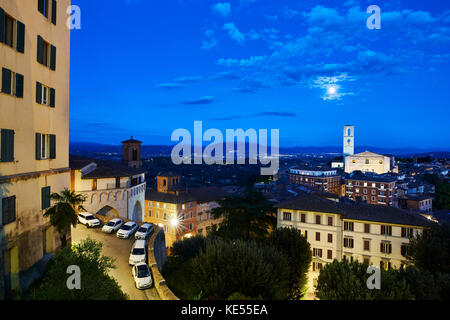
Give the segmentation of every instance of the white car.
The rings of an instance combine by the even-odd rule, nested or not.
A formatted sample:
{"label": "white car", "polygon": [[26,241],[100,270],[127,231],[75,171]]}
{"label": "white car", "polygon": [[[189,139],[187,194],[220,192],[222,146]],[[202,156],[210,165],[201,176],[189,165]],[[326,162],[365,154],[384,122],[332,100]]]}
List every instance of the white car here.
{"label": "white car", "polygon": [[103,226],[102,231],[106,233],[112,233],[117,231],[123,224],[123,220],[117,218],[109,221]]}
{"label": "white car", "polygon": [[93,227],[100,226],[101,224],[100,220],[96,218],[93,214],[87,212],[83,212],[78,214],[78,222],[82,224],[89,228],[89,227]]}
{"label": "white car", "polygon": [[153,225],[150,223],[146,223],[142,225],[141,225],[139,229],[137,231],[135,235],[135,239],[146,239],[148,235],[150,235],[153,231]]}
{"label": "white car", "polygon": [[130,221],[121,226],[121,227],[117,232],[116,236],[119,238],[122,238],[126,239],[130,237],[137,229],[138,228],[138,224],[135,222]]}
{"label": "white car", "polygon": [[131,265],[135,265],[141,263],[146,263],[147,253],[147,245],[145,240],[136,240],[132,247],[130,254],[129,260],[129,264]]}
{"label": "white car", "polygon": [[146,263],[140,263],[132,267],[132,274],[135,282],[136,288],[140,289],[144,289],[149,288],[152,286],[152,275],[151,271]]}

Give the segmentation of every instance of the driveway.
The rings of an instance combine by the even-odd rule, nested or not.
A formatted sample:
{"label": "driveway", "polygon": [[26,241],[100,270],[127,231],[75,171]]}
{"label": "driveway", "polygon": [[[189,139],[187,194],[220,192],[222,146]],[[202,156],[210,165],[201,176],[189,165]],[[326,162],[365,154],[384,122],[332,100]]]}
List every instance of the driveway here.
{"label": "driveway", "polygon": [[101,231],[101,227],[87,229],[84,225],[78,224],[76,228],[72,228],[72,243],[79,243],[83,240],[89,237],[103,243],[102,254],[108,256],[115,258],[116,269],[109,270],[109,275],[116,279],[123,291],[129,295],[131,300],[160,300],[158,293],[154,287],[146,290],[140,290],[135,287],[134,281],[131,272],[131,267],[128,263],[129,256],[134,239],[134,234],[128,239],[120,239],[115,236],[115,234],[106,234]]}

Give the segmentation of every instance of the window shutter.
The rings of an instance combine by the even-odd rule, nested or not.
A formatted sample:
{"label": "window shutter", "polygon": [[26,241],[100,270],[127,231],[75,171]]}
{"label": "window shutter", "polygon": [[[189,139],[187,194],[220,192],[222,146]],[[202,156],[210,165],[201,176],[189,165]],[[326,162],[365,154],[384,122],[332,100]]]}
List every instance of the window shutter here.
{"label": "window shutter", "polygon": [[5,14],[4,10],[0,7],[0,42],[4,43],[5,39],[4,34],[5,36]]}
{"label": "window shutter", "polygon": [[51,190],[49,185],[48,187],[41,188],[41,202],[42,210],[44,210],[50,207],[50,192]]}
{"label": "window shutter", "polygon": [[11,71],[5,68],[3,68],[2,71],[2,92],[7,94],[11,94]]}
{"label": "window shutter", "polygon": [[50,107],[53,107],[54,109],[55,105],[55,89],[51,88],[50,89]]}
{"label": "window shutter", "polygon": [[45,5],[44,2],[46,0],[38,0],[38,11],[45,15],[44,6]]}
{"label": "window shutter", "polygon": [[1,129],[1,155],[0,159],[2,162],[6,162],[7,160],[7,143],[8,137],[7,130],[5,129]]}
{"label": "window shutter", "polygon": [[16,74],[16,97],[21,98],[23,98],[24,82],[24,76],[20,74]]}
{"label": "window shutter", "polygon": [[36,133],[36,160],[41,160],[41,135],[40,133]]}
{"label": "window shutter", "polygon": [[50,159],[56,159],[56,136],[54,135],[50,135],[50,143],[49,141],[50,147]]}
{"label": "window shutter", "polygon": [[25,45],[25,26],[22,22],[18,21],[17,22],[17,48],[16,48],[18,52],[24,53]]}
{"label": "window shutter", "polygon": [[13,162],[14,160],[14,131],[12,130],[7,130],[7,160],[5,161]]}
{"label": "window shutter", "polygon": [[50,65],[50,69],[52,70],[56,70],[56,46],[55,48],[52,44],[51,49]]}
{"label": "window shutter", "polygon": [[37,52],[37,61],[41,64],[43,64],[43,39],[42,37],[38,35]]}
{"label": "window shutter", "polygon": [[6,225],[16,220],[15,213],[16,212],[15,205],[16,198],[17,197],[13,196],[12,197],[4,198],[2,200],[2,208],[3,222],[2,220],[3,225]]}
{"label": "window shutter", "polygon": [[52,0],[52,22],[55,26],[56,25],[57,15],[57,4],[56,0]]}
{"label": "window shutter", "polygon": [[41,83],[37,82],[36,83],[36,102],[40,104],[42,104],[42,87]]}

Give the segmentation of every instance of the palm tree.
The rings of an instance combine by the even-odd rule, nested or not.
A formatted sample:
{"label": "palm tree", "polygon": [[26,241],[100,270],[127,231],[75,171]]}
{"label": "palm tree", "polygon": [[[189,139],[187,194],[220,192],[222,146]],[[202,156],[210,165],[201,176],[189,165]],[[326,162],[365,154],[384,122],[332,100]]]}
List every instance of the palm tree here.
{"label": "palm tree", "polygon": [[76,227],[77,221],[77,212],[82,211],[86,211],[82,205],[85,200],[84,196],[76,193],[66,188],[60,194],[56,193],[51,193],[50,198],[54,204],[49,208],[48,208],[44,214],[44,217],[50,217],[50,224],[56,227],[61,237],[61,243],[62,247],[66,247],[66,235],[71,231],[71,226]]}

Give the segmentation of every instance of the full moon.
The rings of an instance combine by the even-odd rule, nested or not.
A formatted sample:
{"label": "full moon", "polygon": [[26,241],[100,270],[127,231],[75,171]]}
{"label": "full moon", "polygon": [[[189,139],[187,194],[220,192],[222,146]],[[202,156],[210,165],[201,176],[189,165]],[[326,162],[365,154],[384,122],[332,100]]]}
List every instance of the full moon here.
{"label": "full moon", "polygon": [[337,90],[337,88],[333,86],[332,86],[327,89],[328,93],[329,94],[334,95],[332,94],[336,94]]}

